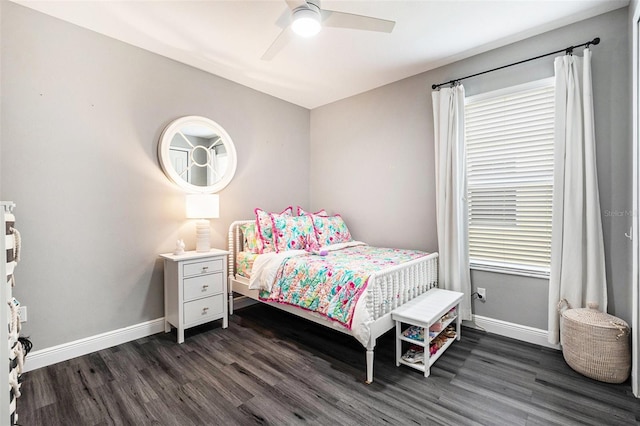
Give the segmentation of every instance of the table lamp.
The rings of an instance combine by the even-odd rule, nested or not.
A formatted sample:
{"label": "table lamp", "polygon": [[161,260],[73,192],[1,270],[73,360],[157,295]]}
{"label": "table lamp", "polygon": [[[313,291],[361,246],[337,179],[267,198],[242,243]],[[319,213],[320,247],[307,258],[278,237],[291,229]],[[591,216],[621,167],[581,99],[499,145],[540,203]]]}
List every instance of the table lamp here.
{"label": "table lamp", "polygon": [[186,197],[186,217],[190,219],[199,219],[196,223],[196,252],[209,252],[211,248],[210,245],[210,223],[208,219],[219,217],[219,196],[216,194],[188,194]]}

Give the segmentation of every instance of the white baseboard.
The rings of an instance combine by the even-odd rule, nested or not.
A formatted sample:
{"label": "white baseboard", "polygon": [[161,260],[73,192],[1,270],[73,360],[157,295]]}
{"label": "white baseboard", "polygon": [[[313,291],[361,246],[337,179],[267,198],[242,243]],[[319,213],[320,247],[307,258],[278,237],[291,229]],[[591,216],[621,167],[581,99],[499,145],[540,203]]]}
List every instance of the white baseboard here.
{"label": "white baseboard", "polygon": [[472,319],[476,325],[488,332],[526,342],[554,349],[561,349],[560,345],[556,345],[549,343],[547,339],[548,331],[518,324],[481,316],[475,314]]}
{"label": "white baseboard", "polygon": [[[25,371],[31,371],[64,361],[151,335],[164,331],[164,318],[153,320],[63,344],[31,352],[27,356],[25,364]],[[531,327],[486,317],[474,315],[474,324],[486,331],[499,335],[555,349],[560,349],[560,345],[553,345],[547,342],[547,331]],[[258,302],[249,298],[235,298],[234,303],[234,309],[238,309]]]}
{"label": "white baseboard", "polygon": [[86,338],[31,352],[27,355],[25,365],[25,371],[30,371],[90,353],[128,342],[134,340],[152,335],[164,331],[164,317],[154,320],[107,332]]}

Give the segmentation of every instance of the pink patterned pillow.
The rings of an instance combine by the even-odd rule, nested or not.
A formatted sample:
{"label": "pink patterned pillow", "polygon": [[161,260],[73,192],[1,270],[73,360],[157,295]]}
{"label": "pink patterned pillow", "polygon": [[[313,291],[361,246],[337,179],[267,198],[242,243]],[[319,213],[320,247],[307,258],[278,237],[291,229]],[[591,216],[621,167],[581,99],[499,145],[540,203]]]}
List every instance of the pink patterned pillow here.
{"label": "pink patterned pillow", "polygon": [[328,216],[312,215],[313,219],[313,223],[317,240],[320,246],[324,246],[334,244],[348,242],[353,240],[351,235],[344,221],[340,215]]}
{"label": "pink patterned pillow", "polygon": [[306,211],[299,206],[297,206],[297,215],[300,216],[307,215],[307,214],[323,216],[328,216],[328,214],[325,209],[322,209],[315,213],[310,213]]}
{"label": "pink patterned pillow", "polygon": [[[257,207],[254,211],[256,216],[256,222],[258,230],[258,243],[257,245],[258,253],[263,253],[274,252],[276,251],[272,228],[273,224],[271,214]],[[278,214],[274,213],[272,214],[276,216],[293,216],[293,209],[291,205]]]}
{"label": "pink patterned pillow", "polygon": [[307,215],[292,217],[277,215],[271,215],[273,220],[273,226],[274,238],[276,242],[276,251],[279,252],[290,250],[304,250],[310,246],[317,246],[314,227],[311,216]]}
{"label": "pink patterned pillow", "polygon": [[261,241],[258,236],[256,222],[250,222],[239,226],[243,236],[243,251],[254,253],[260,253]]}

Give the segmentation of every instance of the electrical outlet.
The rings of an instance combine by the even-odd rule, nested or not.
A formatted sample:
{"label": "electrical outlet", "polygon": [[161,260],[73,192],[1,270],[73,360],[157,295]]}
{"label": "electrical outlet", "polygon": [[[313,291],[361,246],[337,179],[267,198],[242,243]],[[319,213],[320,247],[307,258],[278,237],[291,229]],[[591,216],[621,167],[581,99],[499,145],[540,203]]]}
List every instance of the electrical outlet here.
{"label": "electrical outlet", "polygon": [[20,319],[20,322],[27,322],[27,307],[25,306],[20,306],[18,309],[18,315]]}
{"label": "electrical outlet", "polygon": [[478,299],[485,303],[486,300],[486,289],[484,288],[477,288]]}

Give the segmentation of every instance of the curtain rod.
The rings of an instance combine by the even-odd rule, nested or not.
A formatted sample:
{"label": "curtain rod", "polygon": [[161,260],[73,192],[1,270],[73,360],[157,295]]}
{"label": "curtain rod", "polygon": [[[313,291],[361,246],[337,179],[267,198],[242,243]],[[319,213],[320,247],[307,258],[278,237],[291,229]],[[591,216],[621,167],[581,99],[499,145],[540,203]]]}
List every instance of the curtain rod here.
{"label": "curtain rod", "polygon": [[502,66],[485,71],[470,75],[465,77],[454,79],[444,83],[436,84],[432,84],[432,89],[438,89],[442,86],[451,84],[452,86],[458,83],[462,80],[477,76],[499,70],[531,61],[555,54],[563,52],[567,54],[572,54],[574,49],[585,46],[588,48],[591,45],[597,45],[600,43],[600,39],[601,38],[597,37],[592,40],[576,46],[570,46],[564,49],[559,50],[534,57],[510,64]]}

